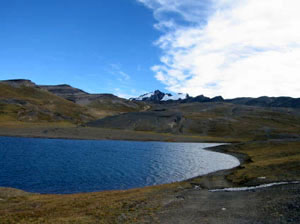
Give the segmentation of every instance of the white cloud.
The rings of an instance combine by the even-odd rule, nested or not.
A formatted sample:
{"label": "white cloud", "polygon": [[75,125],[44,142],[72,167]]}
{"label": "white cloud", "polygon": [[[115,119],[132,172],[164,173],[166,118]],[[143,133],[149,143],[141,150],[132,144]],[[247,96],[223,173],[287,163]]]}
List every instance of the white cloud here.
{"label": "white cloud", "polygon": [[212,9],[213,4],[210,4],[216,0],[136,0],[142,3],[148,7],[153,10],[154,17],[158,20],[158,24],[155,24],[155,28],[160,29],[169,28],[173,28],[178,27],[179,23],[187,23],[185,22],[191,23],[195,23],[199,24],[204,23],[207,15]]}
{"label": "white cloud", "polygon": [[296,97],[300,97],[300,90],[299,86],[300,80],[300,0],[208,0],[204,1],[194,0],[138,0],[154,11],[154,15],[158,22],[155,26],[163,31],[161,38],[156,43],[162,50],[161,64],[153,66],[153,70],[156,74],[156,78],[167,86],[170,91],[177,92],[186,92],[192,95],[204,94],[210,96],[222,95],[228,98],[240,96],[260,96],[264,95],[273,96],[287,95]]}

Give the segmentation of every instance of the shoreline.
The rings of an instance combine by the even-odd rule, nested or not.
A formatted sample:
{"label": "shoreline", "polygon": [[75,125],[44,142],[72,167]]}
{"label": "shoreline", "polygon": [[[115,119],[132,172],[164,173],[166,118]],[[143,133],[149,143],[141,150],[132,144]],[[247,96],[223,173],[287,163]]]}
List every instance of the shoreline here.
{"label": "shoreline", "polygon": [[59,139],[82,140],[115,140],[138,141],[151,141],[174,142],[186,142],[195,143],[199,142],[208,143],[237,143],[246,141],[249,139],[229,138],[210,136],[203,136],[188,134],[190,135],[163,133],[140,131],[136,131],[115,129],[84,127],[34,127],[0,127],[0,136],[7,137],[17,137],[38,138]]}
{"label": "shoreline", "polygon": [[[186,138],[186,140],[180,141],[182,140],[172,139],[172,141],[164,140],[147,139],[143,140],[142,139],[120,138],[116,139],[112,138],[81,138],[73,137],[75,138],[69,137],[53,137],[49,136],[29,135],[5,135],[1,134],[0,137],[22,138],[43,139],[64,140],[68,140],[89,141],[119,141],[140,142],[156,142],[177,143],[207,143],[226,144],[230,144],[241,143],[237,141],[229,141],[225,142],[221,141],[215,141],[203,139],[200,138],[196,140],[191,140],[188,138],[197,138],[199,137],[185,136],[181,135],[183,136],[178,135],[179,138]],[[174,135],[172,137],[176,138],[178,136]]]}

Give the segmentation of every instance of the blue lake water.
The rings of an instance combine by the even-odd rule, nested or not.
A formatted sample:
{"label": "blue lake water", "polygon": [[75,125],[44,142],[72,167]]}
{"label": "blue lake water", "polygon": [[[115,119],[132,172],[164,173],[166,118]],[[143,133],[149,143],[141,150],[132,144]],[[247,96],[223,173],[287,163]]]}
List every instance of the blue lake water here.
{"label": "blue lake water", "polygon": [[203,148],[217,145],[219,144],[199,143],[175,143],[153,142],[110,141],[80,140],[39,139],[29,138],[0,137],[0,186],[16,188],[31,192],[46,193],[58,193],[62,194],[66,193],[89,192],[118,189],[126,189],[173,182],[182,180],[222,169],[228,169],[239,165],[239,161],[235,157],[219,153],[203,150]]}

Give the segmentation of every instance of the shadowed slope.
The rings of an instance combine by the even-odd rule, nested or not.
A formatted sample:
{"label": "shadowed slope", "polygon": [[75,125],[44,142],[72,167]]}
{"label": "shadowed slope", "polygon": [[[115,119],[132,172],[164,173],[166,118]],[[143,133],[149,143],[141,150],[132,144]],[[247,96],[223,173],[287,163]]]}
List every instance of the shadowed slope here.
{"label": "shadowed slope", "polygon": [[264,139],[269,138],[285,138],[298,137],[300,132],[300,114],[297,110],[282,108],[268,108],[254,107],[224,103],[190,103],[188,104],[175,104],[159,105],[154,109],[150,111],[137,113],[129,113],[117,116],[105,118],[97,121],[88,122],[87,126],[121,129],[126,129],[138,131],[153,131],[158,132],[197,135],[203,136],[228,137],[232,138],[236,137],[248,139],[260,138]]}

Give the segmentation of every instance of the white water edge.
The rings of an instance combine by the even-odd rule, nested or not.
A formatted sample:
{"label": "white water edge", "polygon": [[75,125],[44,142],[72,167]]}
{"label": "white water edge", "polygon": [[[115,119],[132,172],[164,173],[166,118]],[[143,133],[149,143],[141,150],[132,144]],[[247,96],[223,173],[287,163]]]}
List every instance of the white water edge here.
{"label": "white water edge", "polygon": [[248,187],[244,187],[230,188],[218,189],[208,190],[211,192],[229,192],[242,191],[246,191],[258,189],[271,187],[274,186],[282,185],[293,184],[300,184],[300,181],[294,181],[292,182],[281,182],[265,184],[260,185],[256,186]]}
{"label": "white water edge", "polygon": [[201,176],[205,175],[224,170],[229,170],[237,167],[241,165],[240,160],[236,157],[232,155],[222,152],[214,151],[213,148],[218,146],[227,145],[227,143],[206,143],[211,145],[207,146],[209,147],[204,147],[201,149],[205,152],[205,156],[206,161],[214,161],[208,164],[207,162],[206,166],[202,167],[204,172],[199,173],[195,173],[194,177]]}

